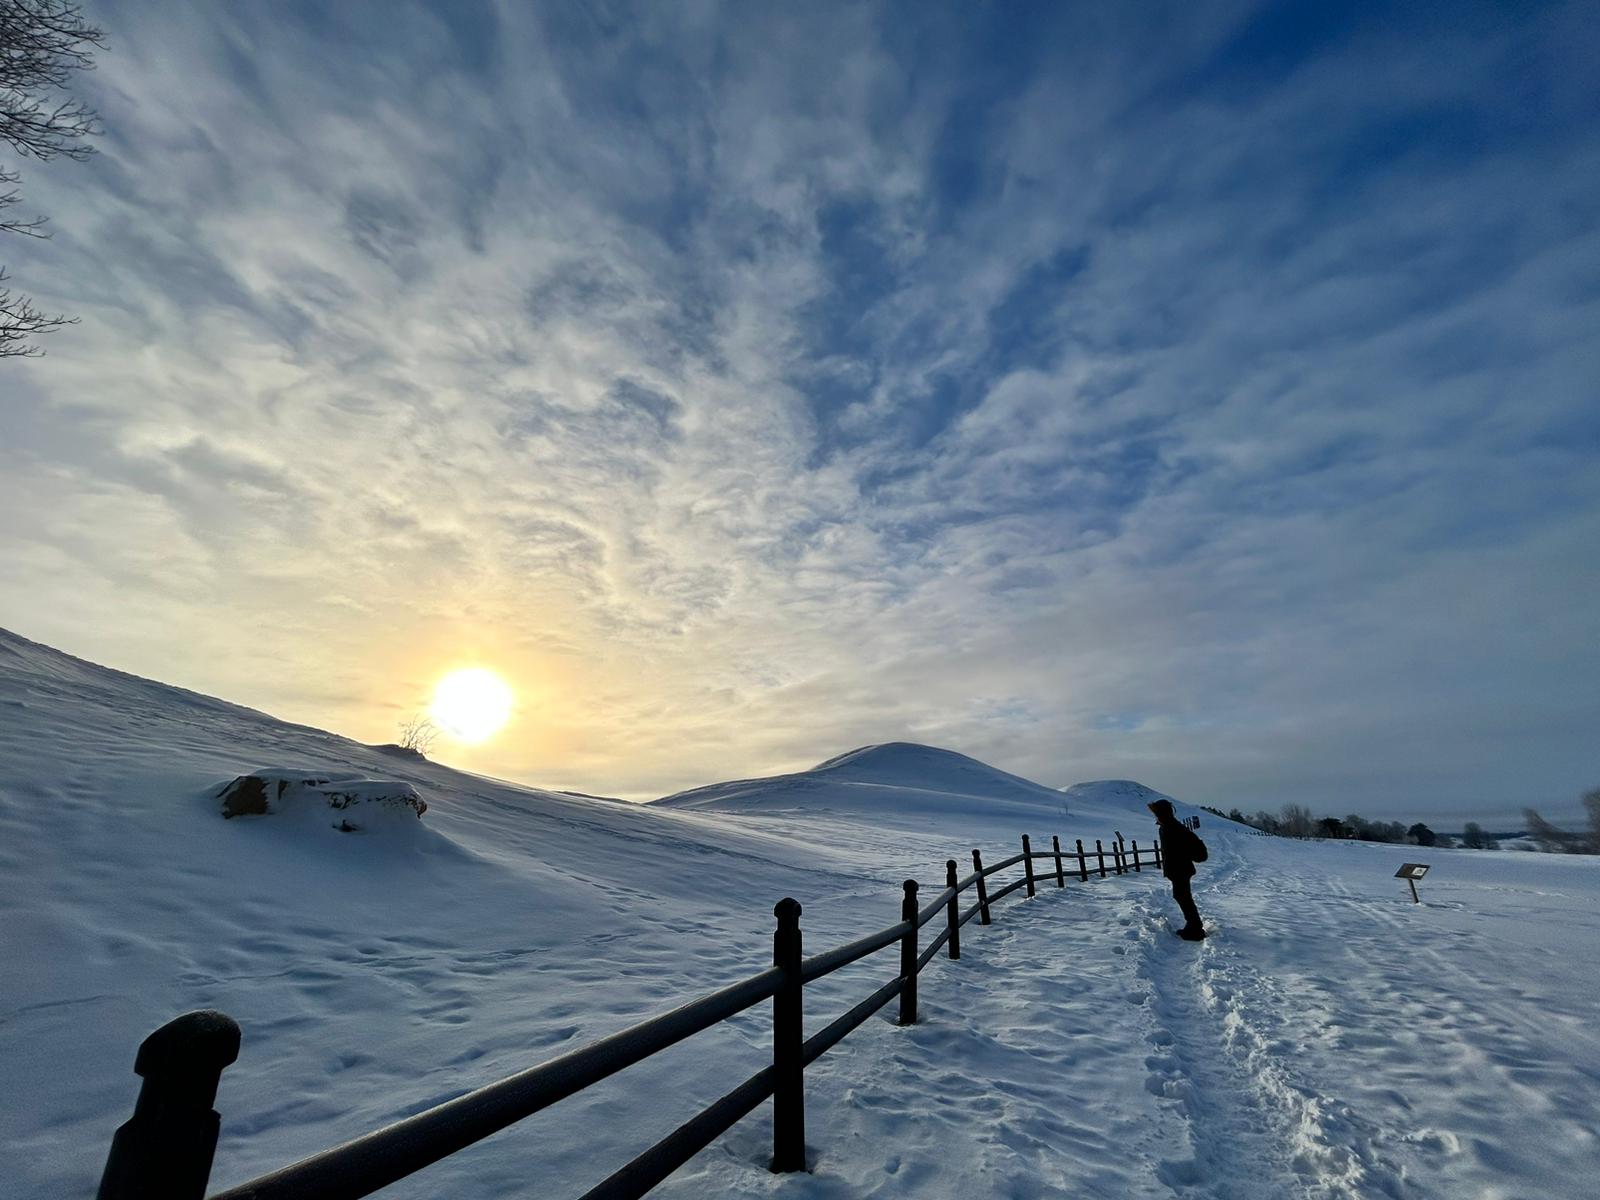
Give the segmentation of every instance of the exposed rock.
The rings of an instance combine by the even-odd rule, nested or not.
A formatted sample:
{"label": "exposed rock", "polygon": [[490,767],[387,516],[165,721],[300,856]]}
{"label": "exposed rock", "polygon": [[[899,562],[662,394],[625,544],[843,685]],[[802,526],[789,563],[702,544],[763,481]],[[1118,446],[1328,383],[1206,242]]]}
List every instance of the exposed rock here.
{"label": "exposed rock", "polygon": [[262,815],[270,811],[266,793],[265,781],[256,776],[240,776],[224,787],[221,796],[223,801],[222,814],[225,818],[247,815]]}
{"label": "exposed rock", "polygon": [[355,832],[369,826],[373,821],[422,816],[428,805],[414,786],[403,782],[365,779],[357,776],[265,768],[237,777],[217,791],[223,817],[284,814],[340,814],[326,823],[344,832]]}

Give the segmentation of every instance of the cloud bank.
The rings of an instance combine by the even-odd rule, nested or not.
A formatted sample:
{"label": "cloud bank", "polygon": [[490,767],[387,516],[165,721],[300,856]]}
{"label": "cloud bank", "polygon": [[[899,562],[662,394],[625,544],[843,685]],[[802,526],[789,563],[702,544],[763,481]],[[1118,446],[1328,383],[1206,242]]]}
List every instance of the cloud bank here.
{"label": "cloud bank", "polygon": [[24,194],[53,217],[53,242],[0,247],[38,302],[82,316],[41,361],[0,367],[0,622],[76,653],[372,740],[386,740],[447,667],[481,661],[511,678],[522,702],[509,735],[458,760],[549,786],[645,797],[720,778],[802,767],[853,745],[902,738],[944,744],[1049,784],[1124,775],[1198,802],[1491,819],[1533,802],[1560,810],[1600,776],[1600,99],[1596,24],[1576,5],[1530,9],[1282,6],[831,6],[404,4],[313,6],[98,3],[91,13],[111,37],[88,89],[109,129],[93,162],[28,168]]}

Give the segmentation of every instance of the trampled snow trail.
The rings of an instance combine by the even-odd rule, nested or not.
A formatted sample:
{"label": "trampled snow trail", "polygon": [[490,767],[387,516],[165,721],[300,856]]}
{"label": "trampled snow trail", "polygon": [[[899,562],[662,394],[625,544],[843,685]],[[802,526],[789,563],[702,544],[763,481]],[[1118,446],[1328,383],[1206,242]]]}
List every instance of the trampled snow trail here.
{"label": "trampled snow trail", "polygon": [[[1390,850],[1356,887],[1345,872],[1309,869],[1303,855],[1278,865],[1224,848],[1221,861],[1203,869],[1198,895],[1214,936],[1198,947],[1184,947],[1167,933],[1158,896],[1141,901],[1140,974],[1151,983],[1152,1090],[1173,1098],[1188,1121],[1189,1156],[1161,1162],[1158,1173],[1180,1195],[1231,1197],[1407,1197],[1479,1195],[1487,1177],[1539,1179],[1538,1196],[1593,1196],[1600,1167],[1600,1050],[1585,1010],[1547,969],[1572,970],[1571,953],[1496,942],[1482,920],[1440,929],[1429,920],[1453,912],[1447,902],[1413,907],[1386,879]],[[1289,845],[1249,847],[1286,858]]]}
{"label": "trampled snow trail", "polygon": [[[1174,1101],[1186,1120],[1185,1146],[1158,1163],[1157,1176],[1179,1194],[1246,1200],[1269,1200],[1289,1196],[1351,1197],[1396,1195],[1390,1178],[1367,1170],[1349,1145],[1329,1133],[1322,1116],[1326,1100],[1300,1081],[1282,1046],[1271,1045],[1246,1021],[1236,1000],[1243,995],[1270,996],[1272,982],[1225,948],[1224,922],[1209,913],[1213,934],[1206,943],[1190,946],[1171,936],[1162,898],[1148,896],[1139,902],[1138,974],[1150,983],[1150,1092]],[[1244,885],[1245,864],[1229,855],[1209,871],[1202,895],[1208,899]]]}
{"label": "trampled snow trail", "polygon": [[[899,1030],[888,1011],[806,1075],[815,1174],[803,1178],[762,1177],[756,1170],[771,1132],[764,1114],[736,1130],[667,1185],[664,1195],[685,1196],[716,1190],[795,1197],[1085,1196],[1337,1200],[1479,1196],[1587,1197],[1595,1194],[1600,1106],[1600,1054],[1571,981],[1574,957],[1522,942],[1501,945],[1472,899],[1412,907],[1404,891],[1389,885],[1396,848],[1308,859],[1304,845],[1216,839],[1196,892],[1214,936],[1194,946],[1168,932],[1177,912],[1158,874],[1043,887],[1037,900],[1004,905],[992,927],[969,926],[961,962],[935,961],[923,979],[923,1023]],[[1593,946],[1593,922],[1557,940]]]}

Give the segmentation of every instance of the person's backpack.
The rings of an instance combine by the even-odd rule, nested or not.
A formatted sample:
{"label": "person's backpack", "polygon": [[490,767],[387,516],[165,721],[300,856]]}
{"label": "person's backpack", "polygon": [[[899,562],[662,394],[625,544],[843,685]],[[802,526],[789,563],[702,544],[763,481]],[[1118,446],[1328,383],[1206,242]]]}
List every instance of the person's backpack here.
{"label": "person's backpack", "polygon": [[1191,860],[1196,863],[1201,863],[1207,861],[1208,855],[1207,847],[1201,838],[1191,829],[1185,826]]}

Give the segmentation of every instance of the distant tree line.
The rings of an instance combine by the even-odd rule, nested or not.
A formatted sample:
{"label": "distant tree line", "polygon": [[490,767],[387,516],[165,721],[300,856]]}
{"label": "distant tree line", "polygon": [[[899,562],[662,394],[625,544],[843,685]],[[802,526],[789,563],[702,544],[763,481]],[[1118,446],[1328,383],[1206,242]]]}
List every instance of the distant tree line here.
{"label": "distant tree line", "polygon": [[[1356,840],[1448,848],[1456,845],[1456,838],[1436,833],[1420,821],[1409,826],[1399,821],[1372,821],[1358,815],[1315,817],[1309,808],[1289,802],[1277,814],[1263,810],[1249,817],[1236,808],[1226,812],[1210,806],[1200,806],[1216,816],[1242,823],[1275,836]],[[1600,787],[1585,794],[1582,799],[1591,828],[1580,833],[1557,829],[1531,808],[1524,810],[1530,838],[1539,850],[1548,852],[1600,854]],[[1499,849],[1498,840],[1475,822],[1467,822],[1459,844],[1468,849]]]}
{"label": "distant tree line", "polygon": [[[1310,808],[1289,802],[1276,813],[1262,810],[1250,817],[1236,808],[1227,812],[1202,805],[1218,816],[1248,825],[1269,834],[1286,837],[1339,839],[1428,846],[1453,846],[1455,839],[1435,832],[1421,822],[1408,825],[1399,821],[1376,821],[1357,815],[1316,817]],[[1468,823],[1462,844],[1477,848],[1497,848],[1494,840],[1474,823]]]}

